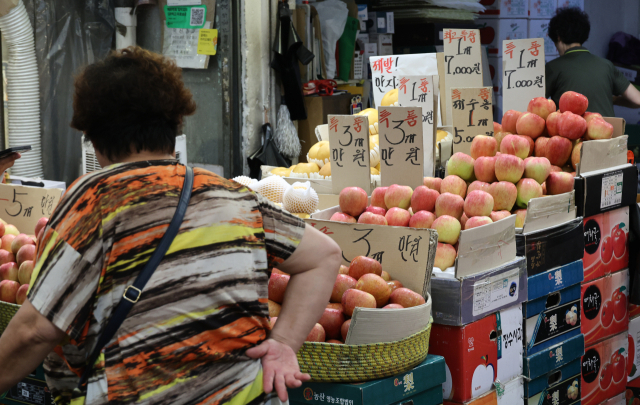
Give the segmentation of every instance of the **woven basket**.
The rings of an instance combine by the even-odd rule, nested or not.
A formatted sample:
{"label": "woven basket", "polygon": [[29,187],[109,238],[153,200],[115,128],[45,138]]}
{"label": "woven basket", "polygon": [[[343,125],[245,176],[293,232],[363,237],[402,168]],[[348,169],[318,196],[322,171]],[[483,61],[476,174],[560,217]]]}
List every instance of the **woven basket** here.
{"label": "woven basket", "polygon": [[19,309],[21,307],[18,305],[0,301],[0,336],[4,332],[10,321]]}
{"label": "woven basket", "polygon": [[346,345],[311,342],[305,342],[297,355],[301,371],[310,374],[312,382],[360,382],[388,377],[411,370],[426,359],[428,352],[431,322],[428,327],[402,340],[388,343],[380,343],[360,345]]}

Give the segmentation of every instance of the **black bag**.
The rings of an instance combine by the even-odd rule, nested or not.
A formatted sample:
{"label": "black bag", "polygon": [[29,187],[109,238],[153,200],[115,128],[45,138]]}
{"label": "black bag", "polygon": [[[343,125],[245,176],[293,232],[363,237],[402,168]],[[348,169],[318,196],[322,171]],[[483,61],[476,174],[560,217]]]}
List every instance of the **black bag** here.
{"label": "black bag", "polygon": [[291,160],[286,158],[280,153],[273,140],[273,136],[271,127],[268,123],[262,126],[263,131],[262,146],[257,152],[247,159],[250,170],[250,177],[260,180],[261,178],[261,166],[265,165],[277,167],[291,167]]}

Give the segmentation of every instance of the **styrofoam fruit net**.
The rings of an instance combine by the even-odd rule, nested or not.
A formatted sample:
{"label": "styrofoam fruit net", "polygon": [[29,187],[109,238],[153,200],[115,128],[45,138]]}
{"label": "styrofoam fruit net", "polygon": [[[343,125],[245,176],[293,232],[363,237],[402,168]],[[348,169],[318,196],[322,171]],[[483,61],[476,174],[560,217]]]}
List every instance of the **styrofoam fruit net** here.
{"label": "styrofoam fruit net", "polygon": [[285,192],[290,186],[282,177],[276,176],[270,176],[254,184],[250,185],[250,188],[264,196],[266,198],[275,203],[282,203],[283,196]]}
{"label": "styrofoam fruit net", "polygon": [[305,213],[309,214],[314,213],[317,209],[319,201],[319,198],[315,190],[311,187],[310,182],[294,182],[285,192],[283,198],[283,208],[292,213]]}
{"label": "styrofoam fruit net", "polygon": [[439,160],[440,158],[438,145],[442,140],[451,141],[453,140],[453,136],[452,134],[447,132],[447,135],[440,141],[436,143],[436,160]]}
{"label": "styrofoam fruit net", "polygon": [[232,180],[237,182],[245,186],[249,186],[258,182],[258,180],[256,179],[251,178],[247,176],[238,176],[232,179]]}

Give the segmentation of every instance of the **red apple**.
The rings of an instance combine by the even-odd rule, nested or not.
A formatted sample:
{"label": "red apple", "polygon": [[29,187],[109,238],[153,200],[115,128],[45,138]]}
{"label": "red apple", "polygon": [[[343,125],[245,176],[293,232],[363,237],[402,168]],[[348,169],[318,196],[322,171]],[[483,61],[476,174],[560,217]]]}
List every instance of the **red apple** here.
{"label": "red apple", "polygon": [[505,210],[502,210],[498,211],[493,211],[490,215],[490,217],[494,223],[500,220],[508,217],[512,215],[510,211]]}
{"label": "red apple", "polygon": [[370,293],[375,298],[378,309],[382,307],[388,302],[391,290],[386,281],[380,276],[373,274],[364,274],[357,282],[355,289]]}
{"label": "red apple", "polygon": [[48,222],[48,218],[44,217],[43,217],[39,219],[35,227],[34,234],[37,235],[39,234],[40,230],[44,228],[47,224]]}
{"label": "red apple", "polygon": [[446,269],[454,265],[457,254],[456,249],[452,245],[438,242],[436,250],[435,260],[433,266],[438,268],[444,271]]}
{"label": "red apple", "polygon": [[535,143],[534,141],[531,137],[524,135],[520,135],[521,137],[526,139],[528,141],[529,145],[529,149],[528,156],[532,156],[534,152],[535,147]]}
{"label": "red apple", "polygon": [[35,260],[36,251],[35,246],[36,245],[25,245],[20,248],[16,255],[16,260],[19,266],[20,265],[25,261],[30,260],[32,261]]}
{"label": "red apple", "polygon": [[448,193],[456,194],[463,198],[466,196],[467,186],[466,182],[461,178],[455,175],[448,175],[442,180],[440,190],[440,194]]}
{"label": "red apple", "polygon": [[338,274],[331,294],[330,301],[334,303],[340,303],[343,295],[345,291],[351,288],[354,288],[357,282],[357,280],[351,276],[342,274]]}
{"label": "red apple", "polygon": [[0,283],[0,301],[11,303],[16,303],[16,296],[17,292],[21,285],[16,281],[8,280],[2,280]]}
{"label": "red apple", "polygon": [[357,222],[355,218],[347,214],[339,212],[336,212],[331,216],[330,221],[342,222],[347,223],[355,223]]}
{"label": "red apple", "polygon": [[483,182],[491,183],[496,181],[495,170],[495,165],[496,157],[488,157],[482,156],[475,159],[474,166],[474,173],[477,179]]}
{"label": "red apple", "polygon": [[349,267],[348,266],[340,265],[339,272],[339,274],[344,274],[348,275],[349,271]]}
{"label": "red apple", "polygon": [[362,224],[388,225],[386,218],[382,215],[375,214],[371,212],[363,212],[359,217],[357,223]]}
{"label": "red apple", "polygon": [[534,156],[539,157],[544,157],[546,153],[546,145],[550,138],[541,136],[541,137],[537,138],[534,143]]}
{"label": "red apple", "polygon": [[488,216],[475,216],[470,218],[469,219],[465,225],[465,230],[473,229],[474,228],[493,223],[493,220]]}
{"label": "red apple", "polygon": [[358,187],[346,187],[340,192],[339,199],[339,205],[342,212],[351,216],[356,217],[366,210],[368,202],[368,197],[366,192],[362,189]]}
{"label": "red apple", "polygon": [[[28,284],[30,283],[31,277],[34,267],[34,262],[32,261],[25,261],[19,266],[18,275],[18,281],[22,284]],[[1,270],[1,265],[0,267],[0,272]]]}
{"label": "red apple", "polygon": [[401,305],[405,308],[408,308],[425,304],[424,298],[419,294],[407,288],[398,288],[392,292],[390,298],[390,302]]}
{"label": "red apple", "polygon": [[389,226],[396,226],[407,227],[410,221],[411,215],[406,209],[395,207],[391,207],[384,216]]}
{"label": "red apple", "polygon": [[385,309],[404,309],[404,307],[402,305],[398,304],[387,304],[387,305],[382,308]]}
{"label": "red apple", "polygon": [[343,341],[346,341],[346,339],[350,325],[351,321],[351,319],[349,319],[344,322],[341,328],[341,336]]}
{"label": "red apple", "polygon": [[472,217],[479,216],[489,216],[493,210],[494,204],[494,200],[490,193],[483,191],[479,190],[475,190],[468,194],[464,202],[464,212],[467,217],[471,219]]}
{"label": "red apple", "polygon": [[2,242],[0,248],[9,252],[11,252],[11,247],[12,243],[16,236],[17,235],[8,234],[6,234],[1,238]]}
{"label": "red apple", "polygon": [[7,263],[14,262],[16,261],[15,256],[14,254],[8,251],[4,250],[0,250],[0,265]]}
{"label": "red apple", "polygon": [[543,132],[546,124],[545,119],[536,114],[528,112],[521,115],[518,119],[516,123],[516,130],[517,134],[521,135],[525,135],[535,139],[540,136]]}
{"label": "red apple", "polygon": [[550,114],[556,111],[556,106],[553,100],[542,97],[536,97],[531,100],[528,105],[527,111],[535,114],[546,120],[549,115]]}
{"label": "red apple", "polygon": [[23,305],[27,298],[27,294],[29,289],[29,285],[27,284],[22,284],[18,289],[16,293],[16,301],[15,301],[17,305]]}
{"label": "red apple", "polygon": [[382,208],[386,210],[387,208],[386,203],[385,205],[384,197],[388,188],[389,187],[376,187],[373,191],[371,195],[371,206],[378,207]]}
{"label": "red apple", "polygon": [[530,146],[528,140],[518,135],[507,135],[502,141],[500,145],[500,151],[502,154],[506,154],[518,156],[519,158],[523,159],[529,156]]}
{"label": "red apple", "polygon": [[435,214],[436,218],[444,215],[448,215],[458,219],[460,218],[463,212],[465,203],[463,198],[456,194],[445,192],[439,196],[436,200],[435,205]]}
{"label": "red apple", "polygon": [[268,285],[268,295],[269,299],[277,303],[282,304],[284,299],[286,288],[290,279],[290,275],[274,274],[272,272]]}
{"label": "red apple", "polygon": [[31,238],[25,234],[20,234],[12,241],[11,248],[11,252],[15,254],[17,254],[21,247],[28,244],[35,245],[35,244]]}
{"label": "red apple", "polygon": [[573,190],[575,180],[571,173],[561,172],[551,172],[545,181],[548,195],[555,195],[569,192]]}
{"label": "red apple", "polygon": [[623,229],[620,228],[617,224],[616,226],[612,231],[611,235],[613,243],[613,249],[615,257],[620,258],[623,256],[626,251],[626,247],[627,241],[626,235]]}
{"label": "red apple", "polygon": [[496,158],[495,169],[497,179],[501,182],[506,181],[513,183],[517,183],[522,177],[524,170],[524,161],[520,157],[509,154],[501,154]]}
{"label": "red apple", "polygon": [[501,143],[504,138],[505,137],[509,135],[514,135],[508,132],[499,132],[494,135],[494,137],[496,140],[497,144],[498,152],[496,152],[496,156],[500,154],[499,150],[500,148]]}
{"label": "red apple", "polygon": [[516,127],[517,121],[523,113],[513,110],[507,110],[503,116],[502,123],[503,132],[506,132],[514,134],[517,133]]}
{"label": "red apple", "polygon": [[411,208],[414,213],[423,210],[427,211],[434,212],[436,199],[439,197],[440,193],[425,186],[418,186],[414,191],[411,198]]}
{"label": "red apple", "polygon": [[603,263],[606,264],[610,262],[612,258],[613,254],[613,250],[612,241],[610,236],[605,236],[602,241],[601,248],[601,258]]}
{"label": "red apple", "polygon": [[549,161],[553,165],[561,167],[565,165],[569,159],[572,151],[572,142],[568,139],[564,137],[558,136],[553,136],[547,143],[545,150],[545,156]]}
{"label": "red apple", "polygon": [[339,312],[343,312],[343,308],[344,309],[341,303],[329,303],[326,308],[331,309],[335,309],[341,311]]}
{"label": "red apple", "polygon": [[583,115],[583,117],[587,123],[588,124],[592,118],[603,118],[601,114],[596,112],[597,113],[591,112],[585,112]]}
{"label": "red apple", "polygon": [[350,276],[357,280],[365,274],[372,273],[380,276],[382,272],[382,267],[380,263],[376,260],[365,256],[358,256],[352,260],[349,269],[349,276]]}
{"label": "red apple", "polygon": [[454,217],[447,215],[442,215],[435,220],[432,225],[433,229],[437,230],[438,236],[438,241],[444,243],[455,244],[458,240],[461,229],[460,222]]}
{"label": "red apple", "polygon": [[429,188],[437,191],[440,192],[440,188],[442,180],[441,178],[435,177],[424,177],[423,181],[423,185]]}
{"label": "red apple", "polygon": [[2,222],[0,222],[0,239],[3,235],[4,237],[5,231],[5,224]]}
{"label": "red apple", "polygon": [[602,368],[600,375],[599,385],[602,390],[607,390],[611,384],[613,375],[612,372],[612,367],[610,363],[606,363]]}
{"label": "red apple", "polygon": [[612,355],[610,360],[612,367],[612,376],[614,383],[619,383],[624,377],[626,383],[625,366],[625,360],[623,356],[616,350]]}
{"label": "red apple", "polygon": [[554,112],[550,114],[549,115],[546,120],[546,127],[548,134],[549,137],[556,136],[558,135],[558,127],[561,116],[562,118],[562,113],[558,112]]}
{"label": "red apple", "polygon": [[389,273],[383,270],[381,274],[381,276],[386,282],[391,281],[391,277],[390,277]]}
{"label": "red apple", "polygon": [[585,133],[587,129],[587,125],[585,120],[580,116],[567,111],[563,113],[558,123],[558,135],[566,138],[570,140],[575,140],[581,138]]}
{"label": "red apple", "polygon": [[277,318],[279,315],[281,311],[281,305],[271,300],[268,300],[268,307],[269,317],[272,318]]}
{"label": "red apple", "polygon": [[8,224],[6,225],[5,226],[5,235],[9,234],[11,235],[18,236],[20,233],[17,228],[14,225]]}
{"label": "red apple", "polygon": [[392,280],[387,282],[392,292],[396,289],[401,288],[403,288],[403,284],[400,281],[396,280]]}
{"label": "red apple", "polygon": [[602,310],[600,315],[601,319],[601,323],[604,328],[606,328],[610,326],[613,320],[614,312],[614,307],[613,303],[609,300],[606,300],[602,306]]}
{"label": "red apple", "polygon": [[467,222],[469,218],[463,213],[460,219],[461,229],[465,229],[466,222]]}
{"label": "red apple", "polygon": [[503,128],[501,124],[494,121],[493,124],[494,130],[494,134],[501,132],[503,132]]}
{"label": "red apple", "polygon": [[377,308],[376,299],[369,293],[356,289],[350,289],[344,292],[342,299],[342,304],[344,308],[344,312],[346,315],[351,317],[355,308],[357,307],[368,308]]}
{"label": "red apple", "polygon": [[574,170],[576,170],[577,166],[580,161],[580,157],[581,149],[583,143],[579,141],[573,148],[571,156],[571,164]]}
{"label": "red apple", "polygon": [[516,201],[517,197],[517,189],[514,183],[504,181],[500,181],[491,185],[489,192],[492,196],[494,200],[494,210],[506,210],[510,211],[513,207]]}
{"label": "red apple", "polygon": [[334,309],[325,309],[318,323],[322,326],[325,332],[327,339],[339,339],[341,334],[341,328],[345,320],[344,316],[341,311]]}
{"label": "red apple", "polygon": [[470,181],[473,176],[474,168],[474,159],[470,156],[466,154],[461,152],[457,152],[450,157],[446,164],[447,171],[449,175],[455,175],[466,181]]}
{"label": "red apple", "polygon": [[561,95],[559,102],[559,108],[561,112],[569,111],[573,113],[581,116],[585,113],[588,106],[588,99],[583,95],[579,93],[571,91],[567,91]]}
{"label": "red apple", "polygon": [[621,322],[627,315],[627,298],[625,294],[619,289],[617,289],[612,296],[614,315],[615,320]]}
{"label": "red apple", "polygon": [[549,160],[544,157],[530,157],[525,160],[525,168],[523,176],[527,178],[533,179],[540,184],[544,183],[549,174],[551,170],[551,166]]}
{"label": "red apple", "polygon": [[395,207],[401,208],[406,210],[410,207],[413,191],[411,187],[394,184],[389,187],[385,194],[385,204],[388,209]]}
{"label": "red apple", "polygon": [[384,208],[372,205],[366,208],[365,212],[371,212],[371,213],[384,216],[385,215],[387,210]]}
{"label": "red apple", "polygon": [[312,342],[325,342],[326,336],[326,334],[324,328],[318,323],[316,323],[308,335],[305,341]]}
{"label": "red apple", "polygon": [[476,135],[473,139],[470,146],[470,154],[473,159],[476,159],[480,157],[494,157],[498,149],[497,141],[494,137],[490,136],[480,135]]}
{"label": "red apple", "polygon": [[0,280],[7,280],[18,281],[19,268],[16,262],[10,262],[0,265]]}
{"label": "red apple", "polygon": [[542,197],[542,187],[536,180],[528,178],[523,178],[518,182],[516,186],[518,194],[517,195],[516,203],[519,207],[524,208],[528,207],[528,202],[533,198],[537,198]]}
{"label": "red apple", "polygon": [[527,210],[525,209],[518,209],[511,213],[516,215],[516,220],[515,227],[518,228],[522,228],[524,224],[526,218]]}
{"label": "red apple", "polygon": [[409,222],[409,227],[414,228],[431,228],[433,222],[436,218],[435,214],[428,211],[422,210],[415,213],[411,218]]}
{"label": "red apple", "polygon": [[613,125],[598,117],[591,119],[587,126],[585,140],[597,140],[610,139],[612,138],[614,129]]}

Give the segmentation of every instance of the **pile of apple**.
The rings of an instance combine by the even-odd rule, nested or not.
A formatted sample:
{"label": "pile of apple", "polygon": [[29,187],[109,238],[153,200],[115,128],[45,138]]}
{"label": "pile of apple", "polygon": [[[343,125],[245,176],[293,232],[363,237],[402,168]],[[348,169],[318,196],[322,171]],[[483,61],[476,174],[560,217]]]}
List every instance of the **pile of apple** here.
{"label": "pile of apple", "polygon": [[[342,265],[334,285],[330,300],[321,318],[312,329],[306,340],[313,342],[323,342],[341,344],[345,341],[351,322],[351,317],[356,307],[369,308],[400,309],[426,304],[424,298],[419,294],[403,286],[399,280],[392,280],[388,272],[382,270],[381,264],[374,259],[364,256],[358,256],[352,260],[349,267]],[[269,315],[273,327],[279,315],[290,276],[274,267],[268,286],[268,297]]]}
{"label": "pile of apple", "polygon": [[[0,271],[0,301],[21,305],[26,300],[32,273],[34,268],[34,261],[37,249],[36,244],[37,238],[33,235],[27,235],[19,232],[15,226],[0,222]],[[38,222],[35,228],[35,234],[39,235],[46,226],[48,219],[43,217]]]}

